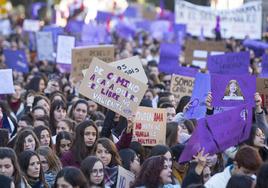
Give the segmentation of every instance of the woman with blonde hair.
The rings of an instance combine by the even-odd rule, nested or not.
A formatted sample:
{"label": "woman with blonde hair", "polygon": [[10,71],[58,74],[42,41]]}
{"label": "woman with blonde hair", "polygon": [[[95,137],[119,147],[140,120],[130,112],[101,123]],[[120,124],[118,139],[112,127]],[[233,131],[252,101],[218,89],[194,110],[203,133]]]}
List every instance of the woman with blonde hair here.
{"label": "woman with blonde hair", "polygon": [[226,88],[224,95],[223,100],[244,100],[244,97],[241,91],[237,81],[235,80],[230,80]]}

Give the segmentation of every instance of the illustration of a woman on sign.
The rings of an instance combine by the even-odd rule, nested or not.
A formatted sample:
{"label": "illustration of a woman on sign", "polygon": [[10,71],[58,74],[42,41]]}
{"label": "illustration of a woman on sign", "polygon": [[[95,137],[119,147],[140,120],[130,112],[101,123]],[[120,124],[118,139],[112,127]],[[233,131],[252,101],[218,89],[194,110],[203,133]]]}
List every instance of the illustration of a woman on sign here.
{"label": "illustration of a woman on sign", "polygon": [[237,81],[235,80],[230,80],[225,90],[225,91],[224,95],[223,100],[244,100],[244,97],[239,86]]}

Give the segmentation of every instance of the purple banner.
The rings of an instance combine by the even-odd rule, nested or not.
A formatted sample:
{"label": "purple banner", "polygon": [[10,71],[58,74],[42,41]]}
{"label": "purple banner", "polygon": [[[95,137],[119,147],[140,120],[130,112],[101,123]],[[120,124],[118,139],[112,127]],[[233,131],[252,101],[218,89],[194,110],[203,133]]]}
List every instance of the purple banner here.
{"label": "purple banner", "polygon": [[174,73],[174,69],[176,69],[179,65],[179,57],[180,51],[181,49],[180,44],[176,43],[162,43],[160,46],[160,61],[158,67],[160,72],[163,72],[171,74]]}
{"label": "purple banner", "polygon": [[252,121],[251,123],[252,117],[252,108],[246,104],[224,112],[201,119],[198,121],[198,125],[196,129],[189,140],[178,162],[185,162],[191,160],[193,156],[203,148],[205,149],[205,153],[209,153],[210,155],[221,152],[230,147],[238,144],[242,142],[248,138],[250,132]]}
{"label": "purple banner", "polygon": [[208,71],[209,69],[210,73],[223,74],[229,74],[233,75],[238,74],[249,74],[248,69],[250,62],[250,56],[249,52],[238,52],[234,53],[229,53],[221,55],[216,55],[208,56],[207,63]]}
{"label": "purple banner", "polygon": [[84,21],[70,20],[69,20],[65,28],[66,31],[70,33],[80,33],[82,32],[83,24],[84,26]]}
{"label": "purple banner", "polygon": [[226,107],[236,106],[238,105],[245,104],[249,104],[253,106],[255,104],[254,99],[254,94],[256,91],[256,77],[252,76],[244,75],[245,76],[228,75],[224,75],[212,74],[211,77],[211,88],[213,99],[213,106]]}
{"label": "purple banner", "polygon": [[135,24],[137,28],[145,31],[149,31],[151,26],[151,23],[153,22],[146,20],[141,20],[143,21],[139,21],[135,22]]}
{"label": "purple banner", "polygon": [[24,50],[17,50],[5,49],[4,48],[3,53],[5,57],[5,63],[8,67],[9,68],[16,70],[19,72],[28,73],[29,71],[28,63],[27,60],[26,55]]}
{"label": "purple banner", "polygon": [[136,18],[138,15],[138,11],[136,7],[132,6],[128,6],[126,10],[125,10],[123,14],[125,17]]}
{"label": "purple banner", "polygon": [[136,28],[132,26],[121,21],[119,21],[116,26],[115,29],[117,34],[121,37],[125,39],[131,39],[135,36],[136,30]]}

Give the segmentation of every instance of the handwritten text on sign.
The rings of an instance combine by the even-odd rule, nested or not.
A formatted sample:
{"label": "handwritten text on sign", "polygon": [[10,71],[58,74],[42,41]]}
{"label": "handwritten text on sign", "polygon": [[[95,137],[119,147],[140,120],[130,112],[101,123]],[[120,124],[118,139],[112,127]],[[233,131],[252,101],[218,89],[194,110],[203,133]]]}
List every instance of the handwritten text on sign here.
{"label": "handwritten text on sign", "polygon": [[138,106],[147,88],[147,85],[133,78],[110,66],[106,63],[94,57],[90,66],[80,86],[79,91],[80,93],[98,103],[116,112],[125,117],[129,117],[135,113]]}
{"label": "handwritten text on sign", "polygon": [[137,141],[143,145],[149,146],[153,146],[159,144],[165,144],[166,130],[166,122],[167,118],[166,111],[165,109],[156,109],[145,107],[138,107],[135,118],[134,133],[135,138],[136,137]]}
{"label": "handwritten text on sign", "polygon": [[177,75],[172,75],[171,86],[170,90],[173,94],[177,100],[178,101],[184,96],[190,96],[192,95],[192,91],[194,86],[194,78],[185,76]]}

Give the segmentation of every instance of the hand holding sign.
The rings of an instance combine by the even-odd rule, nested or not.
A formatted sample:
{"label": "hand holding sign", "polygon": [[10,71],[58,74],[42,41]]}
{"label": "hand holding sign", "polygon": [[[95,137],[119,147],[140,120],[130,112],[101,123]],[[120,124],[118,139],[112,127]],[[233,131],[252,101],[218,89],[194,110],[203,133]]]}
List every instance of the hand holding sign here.
{"label": "hand holding sign", "polygon": [[206,107],[207,109],[212,110],[213,109],[212,102],[212,98],[213,100],[212,96],[212,92],[208,92],[208,94],[206,98]]}
{"label": "hand holding sign", "polygon": [[200,152],[196,153],[198,154],[192,157],[195,159],[193,160],[197,162],[197,166],[196,166],[195,170],[197,174],[201,175],[201,174],[203,170],[206,165],[207,161],[207,158],[209,154],[210,153],[204,154],[205,149],[203,147]]}

